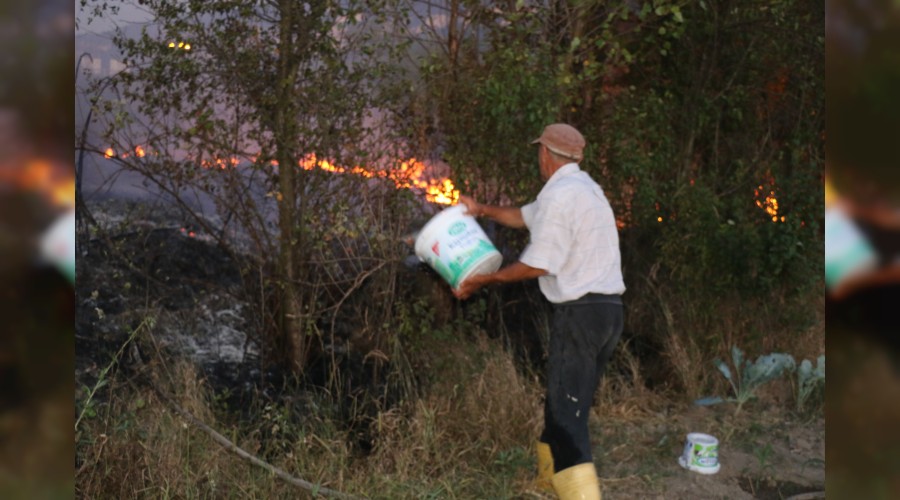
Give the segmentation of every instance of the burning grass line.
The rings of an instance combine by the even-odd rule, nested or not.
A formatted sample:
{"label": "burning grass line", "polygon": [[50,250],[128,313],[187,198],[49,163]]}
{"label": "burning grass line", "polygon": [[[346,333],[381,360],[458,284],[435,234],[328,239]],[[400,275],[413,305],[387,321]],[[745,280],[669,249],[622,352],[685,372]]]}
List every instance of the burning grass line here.
{"label": "burning grass line", "polygon": [[246,451],[227,438],[213,429],[176,403],[159,389],[151,384],[151,386],[156,394],[177,413],[194,425],[205,432],[223,447],[253,464],[266,470],[292,485],[310,492],[314,497],[319,495],[344,500],[364,500],[364,497],[358,497],[327,488],[296,477]]}

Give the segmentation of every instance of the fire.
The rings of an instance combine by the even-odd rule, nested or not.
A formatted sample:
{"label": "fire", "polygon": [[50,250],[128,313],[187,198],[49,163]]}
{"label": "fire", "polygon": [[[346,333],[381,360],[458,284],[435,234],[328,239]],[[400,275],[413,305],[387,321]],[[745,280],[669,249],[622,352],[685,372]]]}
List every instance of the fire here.
{"label": "fire", "polygon": [[[459,193],[452,180],[448,178],[438,179],[427,179],[425,173],[427,166],[422,162],[414,158],[396,161],[395,166],[386,170],[372,169],[361,166],[348,167],[337,165],[327,159],[319,159],[315,154],[309,153],[297,161],[298,168],[309,171],[316,169],[339,174],[350,174],[368,178],[380,178],[390,180],[399,189],[417,189],[423,192],[427,201],[438,204],[451,205],[458,203]],[[223,170],[237,167],[240,162],[238,157],[207,159],[200,162],[201,166],[208,169],[219,169]],[[143,146],[139,145],[134,148],[134,155],[142,159],[148,153]],[[104,155],[107,159],[117,156],[113,148],[107,148]],[[269,164],[274,167],[278,167],[278,161],[272,159]],[[125,153],[119,157],[125,160],[129,155]]]}
{"label": "fire", "polygon": [[40,193],[53,205],[59,207],[75,207],[75,180],[72,172],[53,167],[49,162],[41,159],[33,159],[26,163],[25,168],[12,170],[0,170],[0,183],[7,183],[22,190]]}
{"label": "fire", "polygon": [[768,194],[766,194],[764,199],[759,199],[764,193],[764,186],[760,185],[754,190],[754,194],[757,199],[755,202],[757,206],[765,211],[771,218],[772,222],[785,222],[786,218],[787,217],[778,215],[779,206],[774,188],[770,190]]}
{"label": "fire", "polygon": [[378,170],[369,170],[360,166],[356,166],[348,168],[336,165],[325,159],[319,160],[315,154],[308,154],[298,161],[298,166],[305,170],[312,170],[317,168],[324,171],[336,173],[347,173],[368,178],[385,178],[391,180],[398,189],[418,189],[424,192],[427,201],[440,204],[451,205],[458,201],[459,193],[454,184],[448,177],[441,180],[433,179],[426,180],[424,176],[426,165],[414,158],[397,162],[397,167],[386,171]]}
{"label": "fire", "polygon": [[54,204],[61,207],[73,207],[75,204],[75,182],[74,178],[60,180],[57,184],[52,185],[49,190],[49,195]]}

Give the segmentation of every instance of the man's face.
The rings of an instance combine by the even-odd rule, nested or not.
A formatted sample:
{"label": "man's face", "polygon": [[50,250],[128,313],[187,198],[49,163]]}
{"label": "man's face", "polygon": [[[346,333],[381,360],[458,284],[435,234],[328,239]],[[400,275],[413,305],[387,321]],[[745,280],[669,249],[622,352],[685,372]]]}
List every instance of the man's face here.
{"label": "man's face", "polygon": [[541,143],[538,148],[538,157],[539,175],[543,183],[549,181],[549,176],[547,171],[548,167],[548,155],[546,151],[546,147]]}

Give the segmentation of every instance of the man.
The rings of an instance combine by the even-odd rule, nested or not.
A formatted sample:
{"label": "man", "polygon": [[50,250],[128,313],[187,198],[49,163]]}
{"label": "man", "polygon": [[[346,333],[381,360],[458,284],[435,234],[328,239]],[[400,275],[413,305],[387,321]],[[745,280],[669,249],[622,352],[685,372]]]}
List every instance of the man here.
{"label": "man", "polygon": [[600,490],[590,446],[588,419],[596,387],[620,337],[623,326],[622,294],[625,290],[622,274],[617,230],[613,212],[601,188],[576,163],[582,159],[585,140],[574,127],[564,124],[552,124],[532,144],[538,144],[538,159],[541,177],[545,184],[535,202],[519,208],[483,205],[468,196],[459,196],[471,215],[488,217],[509,227],[526,228],[530,231],[530,242],[518,261],[496,272],[469,278],[453,293],[463,300],[483,286],[538,278],[541,291],[555,307],[550,342],[545,405],[545,427],[537,445],[538,465],[537,488],[550,491],[551,486],[562,500],[577,499],[600,500]]}

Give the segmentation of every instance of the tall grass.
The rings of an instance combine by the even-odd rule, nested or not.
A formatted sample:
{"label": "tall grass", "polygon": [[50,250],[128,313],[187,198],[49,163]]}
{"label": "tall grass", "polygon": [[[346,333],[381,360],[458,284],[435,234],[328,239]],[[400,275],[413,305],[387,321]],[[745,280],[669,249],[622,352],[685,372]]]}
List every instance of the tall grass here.
{"label": "tall grass", "polygon": [[[511,356],[492,342],[483,339],[475,343],[440,350],[445,362],[460,367],[456,374],[437,381],[422,396],[378,413],[371,423],[374,446],[368,455],[353,446],[348,430],[341,426],[327,397],[318,397],[305,415],[290,414],[295,407],[272,401],[255,417],[230,425],[234,418],[218,413],[211,391],[191,363],[179,361],[167,369],[149,364],[150,378],[180,405],[243,448],[296,476],[329,488],[371,498],[510,498],[523,489],[531,474],[530,448],[541,423],[540,388],[536,382],[518,371]],[[99,417],[82,420],[76,473],[79,498],[293,498],[310,496],[230,453],[174,411],[147,386],[123,384],[111,382],[112,390]]]}

